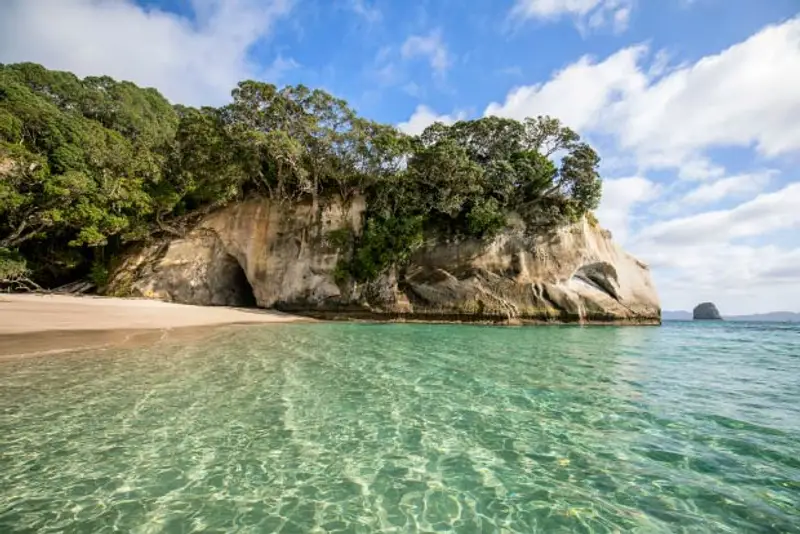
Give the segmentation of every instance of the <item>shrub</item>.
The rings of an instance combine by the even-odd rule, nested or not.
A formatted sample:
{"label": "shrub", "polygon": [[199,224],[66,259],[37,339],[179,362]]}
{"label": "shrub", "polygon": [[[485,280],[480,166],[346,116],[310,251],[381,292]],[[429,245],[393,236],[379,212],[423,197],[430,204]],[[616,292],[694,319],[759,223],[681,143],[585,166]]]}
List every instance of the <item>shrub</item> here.
{"label": "shrub", "polygon": [[368,218],[365,227],[363,234],[357,243],[349,271],[356,280],[364,282],[375,279],[390,266],[407,262],[413,251],[424,241],[423,232],[424,216],[416,216],[385,218],[380,217]]}
{"label": "shrub", "polygon": [[4,281],[11,281],[28,276],[29,272],[25,259],[16,251],[5,248],[0,248],[0,284]]}
{"label": "shrub", "polygon": [[103,262],[96,260],[92,265],[90,272],[90,278],[98,289],[103,288],[108,284],[110,273],[107,265]]}
{"label": "shrub", "polygon": [[498,201],[492,197],[488,199],[481,199],[474,204],[467,215],[467,228],[470,234],[477,237],[485,237],[493,235],[506,227],[506,218],[499,205]]}

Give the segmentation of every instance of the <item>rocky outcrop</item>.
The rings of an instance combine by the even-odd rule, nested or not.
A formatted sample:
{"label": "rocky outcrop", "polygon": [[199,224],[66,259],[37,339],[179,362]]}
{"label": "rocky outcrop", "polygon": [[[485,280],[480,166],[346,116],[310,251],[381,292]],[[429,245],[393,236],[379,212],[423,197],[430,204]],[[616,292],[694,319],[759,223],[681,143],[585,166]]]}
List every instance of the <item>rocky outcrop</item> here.
{"label": "rocky outcrop", "polygon": [[521,223],[489,242],[471,240],[446,242],[433,239],[415,253],[407,265],[366,284],[358,284],[336,274],[339,260],[351,252],[331,237],[338,231],[359,233],[365,204],[358,198],[347,207],[331,202],[316,213],[308,203],[285,208],[267,200],[252,199],[211,214],[183,239],[172,239],[150,245],[130,255],[114,273],[108,292],[197,304],[244,305],[250,297],[260,306],[325,318],[517,322],[561,321],[660,324],[660,306],[648,267],[619,248],[608,233],[585,220],[547,235],[526,238]]}
{"label": "rocky outcrop", "polygon": [[722,320],[722,316],[714,304],[710,302],[704,302],[695,307],[693,311],[693,320]]}

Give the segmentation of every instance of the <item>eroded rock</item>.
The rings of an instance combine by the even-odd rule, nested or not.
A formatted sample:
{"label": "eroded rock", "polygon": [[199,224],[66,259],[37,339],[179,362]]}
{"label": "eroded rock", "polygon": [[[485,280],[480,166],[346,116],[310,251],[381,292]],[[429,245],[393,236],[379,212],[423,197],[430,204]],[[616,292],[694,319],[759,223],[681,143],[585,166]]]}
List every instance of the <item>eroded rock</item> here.
{"label": "eroded rock", "polygon": [[[660,304],[647,266],[620,249],[607,232],[585,220],[547,235],[530,238],[517,228],[486,242],[471,240],[446,243],[431,241],[415,253],[408,265],[366,284],[357,284],[336,275],[338,261],[349,251],[328,239],[333,230],[360,231],[365,203],[359,198],[346,207],[331,202],[315,214],[308,203],[285,208],[267,200],[255,199],[230,206],[209,216],[183,239],[169,240],[147,247],[128,257],[112,278],[111,291],[193,304],[229,304],[242,297],[233,276],[243,272],[258,306],[327,318],[353,317],[358,318],[415,320],[527,322],[548,321],[583,322],[660,323]],[[233,269],[232,260],[241,268]]]}
{"label": "eroded rock", "polygon": [[722,320],[722,316],[714,304],[710,302],[704,302],[695,307],[693,311],[693,320]]}

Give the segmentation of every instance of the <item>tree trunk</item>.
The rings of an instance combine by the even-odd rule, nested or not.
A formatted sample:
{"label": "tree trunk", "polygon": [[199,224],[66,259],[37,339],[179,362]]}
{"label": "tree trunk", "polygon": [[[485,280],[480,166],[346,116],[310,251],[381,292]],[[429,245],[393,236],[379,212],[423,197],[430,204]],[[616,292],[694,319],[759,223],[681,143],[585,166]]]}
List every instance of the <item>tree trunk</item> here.
{"label": "tree trunk", "polygon": [[14,232],[13,232],[8,236],[0,241],[0,247],[7,248],[13,246],[14,241],[19,237],[27,226],[27,222],[23,221]]}
{"label": "tree trunk", "polygon": [[23,233],[27,227],[27,222],[23,222],[14,232],[0,241],[0,247],[5,248],[14,248],[31,238],[46,227],[46,224],[41,224],[25,233]]}

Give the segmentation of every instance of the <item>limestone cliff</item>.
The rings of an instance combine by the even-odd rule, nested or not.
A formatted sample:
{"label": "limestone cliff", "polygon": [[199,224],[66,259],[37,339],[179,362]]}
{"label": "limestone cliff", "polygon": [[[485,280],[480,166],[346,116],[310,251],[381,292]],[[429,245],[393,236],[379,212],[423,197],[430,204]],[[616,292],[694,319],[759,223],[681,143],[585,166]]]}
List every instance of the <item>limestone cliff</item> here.
{"label": "limestone cliff", "polygon": [[407,266],[364,285],[336,278],[336,267],[346,248],[339,248],[329,239],[332,230],[348,229],[360,232],[364,203],[358,198],[346,209],[336,202],[323,207],[316,217],[309,203],[286,208],[264,199],[252,199],[212,213],[183,239],[163,240],[131,254],[113,274],[108,293],[135,295],[186,303],[209,305],[249,305],[253,300],[260,306],[327,318],[406,319],[460,321],[530,322],[549,321],[660,324],[660,306],[648,267],[622,250],[611,238],[609,233],[585,221],[536,238],[526,237],[518,226],[488,242],[473,240],[450,242],[432,240],[415,252]]}

